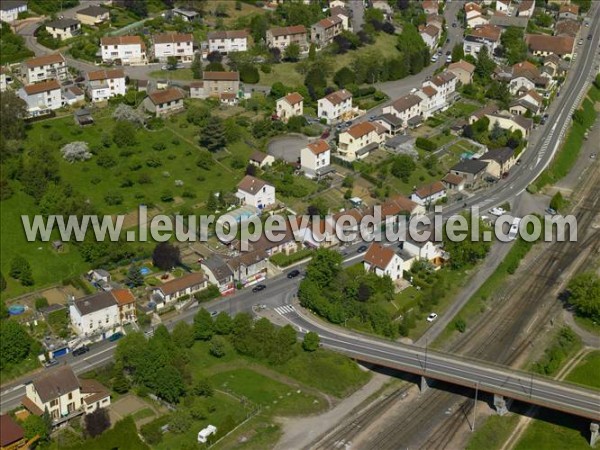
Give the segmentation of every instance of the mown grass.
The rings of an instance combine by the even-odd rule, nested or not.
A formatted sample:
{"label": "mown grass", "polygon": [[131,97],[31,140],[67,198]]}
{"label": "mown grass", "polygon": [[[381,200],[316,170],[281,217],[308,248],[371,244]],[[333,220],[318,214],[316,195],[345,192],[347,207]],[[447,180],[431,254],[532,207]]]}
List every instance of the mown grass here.
{"label": "mown grass", "polygon": [[585,357],[566,377],[567,380],[575,383],[584,385],[599,389],[600,389],[600,351],[594,351],[585,356]]}
{"label": "mown grass", "polygon": [[519,420],[519,415],[511,415],[507,417],[503,417],[494,415],[487,418],[483,424],[479,426],[472,435],[466,447],[466,450],[495,450],[501,448],[510,434],[515,428]]}
{"label": "mown grass", "polygon": [[81,443],[70,447],[62,446],[55,442],[50,445],[49,449],[74,450],[100,450],[126,448],[129,450],[146,450],[150,448],[139,438],[133,419],[128,417],[118,422],[117,422],[113,428],[106,431],[96,438],[88,439]]}

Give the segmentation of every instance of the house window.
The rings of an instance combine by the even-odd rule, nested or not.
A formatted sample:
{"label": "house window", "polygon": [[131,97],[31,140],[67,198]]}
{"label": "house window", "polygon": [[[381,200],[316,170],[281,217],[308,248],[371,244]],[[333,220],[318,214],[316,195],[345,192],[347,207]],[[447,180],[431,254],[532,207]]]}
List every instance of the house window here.
{"label": "house window", "polygon": [[68,395],[68,400],[72,400],[73,399],[73,395],[74,394],[70,393]]}
{"label": "house window", "polygon": [[53,408],[57,406],[58,406],[59,401],[57,400],[59,399],[55,399],[50,402],[50,407]]}

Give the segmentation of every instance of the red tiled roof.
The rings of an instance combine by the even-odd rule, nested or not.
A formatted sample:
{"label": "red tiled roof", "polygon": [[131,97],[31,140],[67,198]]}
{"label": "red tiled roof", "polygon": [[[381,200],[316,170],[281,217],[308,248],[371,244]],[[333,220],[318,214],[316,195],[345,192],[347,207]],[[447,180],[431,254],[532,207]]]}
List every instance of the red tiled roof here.
{"label": "red tiled roof", "polygon": [[300,34],[306,34],[307,32],[306,28],[302,25],[295,25],[297,26],[282,27],[278,27],[270,29],[269,32],[274,36],[280,36]]}
{"label": "red tiled roof", "polygon": [[421,98],[413,94],[409,94],[402,97],[396,100],[392,105],[397,112],[402,112],[420,103],[422,100]]}
{"label": "red tiled roof", "polygon": [[537,35],[528,34],[526,37],[526,41],[530,49],[533,51],[549,52],[554,53],[560,56],[572,53],[575,40],[570,36],[559,36]]}
{"label": "red tiled roof", "polygon": [[452,63],[448,66],[448,70],[451,71],[454,69],[461,69],[471,74],[473,74],[475,70],[475,66],[466,61],[462,60],[460,60],[460,61]]}
{"label": "red tiled roof", "polygon": [[445,189],[444,185],[440,181],[436,181],[420,188],[415,191],[415,194],[422,199],[426,198],[440,192],[444,191]]}
{"label": "red tiled roof", "polygon": [[193,34],[187,34],[177,33],[171,32],[173,33],[167,33],[155,35],[152,37],[154,44],[172,43],[176,43],[193,42]]}
{"label": "red tiled roof", "polygon": [[342,89],[337,91],[336,91],[324,97],[326,99],[331,103],[334,105],[337,105],[352,97],[352,93],[346,90],[347,89]]}
{"label": "red tiled roof", "polygon": [[125,77],[124,70],[122,69],[108,69],[104,70],[93,71],[88,73],[88,79],[91,81],[110,79],[123,78]]}
{"label": "red tiled roof", "polygon": [[564,3],[560,5],[559,14],[561,13],[565,13],[569,12],[575,15],[579,15],[579,6],[575,4]]}
{"label": "red tiled roof", "polygon": [[32,68],[47,65],[59,63],[63,62],[64,64],[65,60],[61,53],[56,53],[54,54],[46,55],[32,58],[25,61],[25,65],[29,68]]}
{"label": "red tiled roof", "polygon": [[30,85],[25,85],[23,88],[28,95],[32,95],[53,90],[60,89],[59,83],[55,80],[50,80],[39,83]]}
{"label": "red tiled roof", "polygon": [[373,124],[369,122],[363,122],[356,124],[352,125],[346,132],[356,139],[360,138],[376,130]]}
{"label": "red tiled roof", "polygon": [[233,72],[219,71],[213,72],[209,71],[205,71],[203,74],[203,81],[239,81],[239,72]]}
{"label": "red tiled roof", "polygon": [[179,89],[175,88],[165,89],[167,90],[156,91],[148,95],[150,99],[154,105],[162,104],[183,99],[184,97],[183,93]]}
{"label": "red tiled roof", "polygon": [[145,45],[141,37],[136,35],[129,35],[125,36],[106,36],[101,38],[101,45],[131,45],[138,44],[145,48]]}
{"label": "red tiled roof", "polygon": [[290,105],[294,105],[299,103],[303,101],[303,96],[296,92],[292,92],[284,97],[284,98]]}
{"label": "red tiled roof", "polygon": [[248,37],[248,32],[245,30],[231,30],[227,31],[215,31],[208,33],[208,40],[223,39],[242,39]]}
{"label": "red tiled roof", "polygon": [[436,95],[438,91],[432,87],[430,86],[426,86],[421,89],[421,90],[426,96],[430,98]]}
{"label": "red tiled roof", "polygon": [[395,255],[393,250],[385,247],[378,243],[373,243],[369,248],[363,260],[373,266],[377,267],[383,270],[388,266],[393,259]]}
{"label": "red tiled roof", "polygon": [[115,299],[119,305],[124,305],[128,304],[135,303],[135,298],[131,292],[127,289],[113,289],[111,292]]}
{"label": "red tiled roof", "polygon": [[487,24],[478,27],[474,29],[471,33],[472,36],[483,38],[496,42],[500,39],[501,32],[502,32],[501,28],[495,25]]}
{"label": "red tiled roof", "polygon": [[199,272],[191,273],[171,281],[165,283],[161,285],[156,287],[156,289],[160,289],[165,295],[169,295],[183,290],[189,287],[195,286],[204,283],[206,280],[205,276]]}
{"label": "red tiled roof", "polygon": [[330,148],[327,142],[321,139],[318,140],[307,145],[307,148],[315,155],[319,155],[319,154],[327,152]]}
{"label": "red tiled roof", "polygon": [[450,173],[447,173],[444,177],[442,181],[446,182],[449,184],[458,186],[459,185],[464,183],[465,179],[461,176]]}
{"label": "red tiled roof", "polygon": [[381,205],[381,212],[382,216],[394,216],[404,212],[412,213],[414,209],[418,207],[418,204],[412,201],[408,198],[403,196],[396,196],[396,197],[389,199]]}
{"label": "red tiled roof", "polygon": [[19,441],[24,438],[24,432],[22,428],[12,417],[7,414],[0,415],[0,447],[4,448],[10,445]]}
{"label": "red tiled roof", "polygon": [[247,175],[238,183],[237,188],[250,194],[254,194],[261,190],[265,186],[270,184],[265,181],[249,175]]}

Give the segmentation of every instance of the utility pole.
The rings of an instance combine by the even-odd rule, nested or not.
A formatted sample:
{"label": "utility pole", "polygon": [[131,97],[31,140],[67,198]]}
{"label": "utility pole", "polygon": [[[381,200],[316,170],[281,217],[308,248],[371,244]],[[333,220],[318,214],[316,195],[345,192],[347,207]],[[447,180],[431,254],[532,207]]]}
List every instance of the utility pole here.
{"label": "utility pole", "polygon": [[473,412],[472,431],[473,433],[475,430],[476,412],[477,408],[478,394],[478,387],[479,383],[477,380],[476,385],[476,387],[475,400]]}
{"label": "utility pole", "polygon": [[426,338],[425,356],[425,363],[424,372],[428,371],[427,370],[427,366],[428,348],[428,338]]}

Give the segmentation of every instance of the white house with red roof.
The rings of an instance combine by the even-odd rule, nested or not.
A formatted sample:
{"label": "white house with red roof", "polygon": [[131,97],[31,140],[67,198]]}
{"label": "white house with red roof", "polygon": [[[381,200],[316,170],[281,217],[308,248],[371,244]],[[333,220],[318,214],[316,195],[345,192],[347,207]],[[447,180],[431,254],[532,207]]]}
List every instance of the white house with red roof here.
{"label": "white house with red roof", "polygon": [[389,276],[393,281],[401,279],[404,271],[408,271],[415,259],[411,258],[402,259],[391,247],[385,247],[378,243],[372,243],[364,257],[364,269],[368,272],[372,272],[380,277]]}
{"label": "white house with red roof", "polygon": [[239,198],[242,205],[250,205],[262,210],[276,203],[275,187],[265,181],[249,175],[246,175],[237,186],[238,189],[235,197]]}
{"label": "white house with red roof", "polygon": [[276,113],[278,118],[285,123],[292,117],[299,116],[303,115],[303,96],[296,92],[293,92],[277,100],[276,105]]}
{"label": "white house with red roof", "polygon": [[411,200],[416,203],[420,205],[433,205],[438,201],[446,197],[446,188],[441,181],[436,181],[432,183],[415,190],[411,196]]}
{"label": "white house with red roof", "polygon": [[345,89],[342,89],[329,94],[318,100],[317,109],[317,117],[326,119],[327,123],[330,123],[336,120],[343,120],[351,114],[353,110],[352,101],[353,96],[351,92]]}
{"label": "white house with red roof", "polygon": [[330,161],[330,156],[331,152],[328,143],[325,141],[320,139],[309,144],[301,150],[301,167],[305,174],[309,178],[318,178],[331,170]]}

